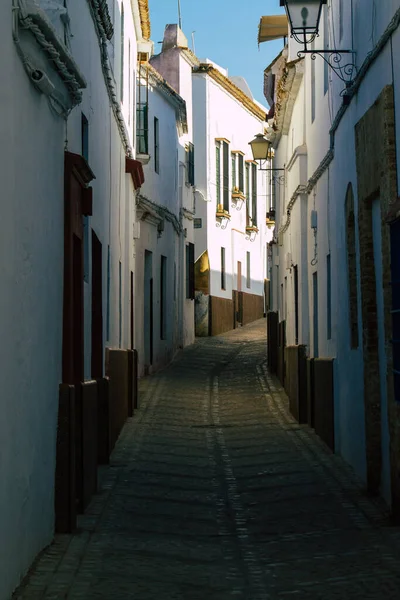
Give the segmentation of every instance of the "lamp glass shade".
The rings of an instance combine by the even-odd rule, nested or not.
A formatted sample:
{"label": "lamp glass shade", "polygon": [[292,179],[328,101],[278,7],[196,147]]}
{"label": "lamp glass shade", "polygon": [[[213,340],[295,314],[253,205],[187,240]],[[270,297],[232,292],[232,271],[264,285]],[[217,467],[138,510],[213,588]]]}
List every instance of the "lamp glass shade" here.
{"label": "lamp glass shade", "polygon": [[271,146],[271,142],[262,134],[257,134],[253,140],[249,144],[251,147],[253,155],[253,158],[255,161],[266,160],[269,154],[269,151]]}
{"label": "lamp glass shade", "polygon": [[290,25],[292,34],[299,34],[318,35],[322,6],[327,2],[324,0],[284,0],[284,5]]}

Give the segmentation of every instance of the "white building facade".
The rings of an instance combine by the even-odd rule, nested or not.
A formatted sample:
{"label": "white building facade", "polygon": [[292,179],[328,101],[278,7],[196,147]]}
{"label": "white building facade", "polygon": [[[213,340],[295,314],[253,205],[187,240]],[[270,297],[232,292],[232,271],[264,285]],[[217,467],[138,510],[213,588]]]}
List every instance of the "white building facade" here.
{"label": "white building facade", "polygon": [[397,0],[385,3],[329,0],[323,8],[319,38],[314,42],[316,50],[331,48],[354,50],[354,54],[342,55],[342,64],[355,64],[348,72],[349,86],[345,84],[320,56],[297,58],[299,47],[293,39],[266,71],[266,97],[271,106],[269,134],[275,148],[274,167],[285,167],[286,186],[277,197],[275,234],[271,249],[271,298],[269,362],[279,375],[289,393],[292,411],[301,421],[308,421],[335,452],[340,453],[352,466],[371,492],[381,494],[397,517],[400,504],[398,476],[399,452],[398,410],[397,313],[397,232],[398,160],[395,143],[398,138],[398,59],[400,4]]}
{"label": "white building facade", "polygon": [[[142,66],[139,82],[140,108],[143,127],[138,133],[139,158],[144,164],[145,181],[137,198],[137,232],[135,244],[136,276],[136,289],[145,292],[137,297],[135,335],[137,349],[139,353],[139,376],[169,364],[178,349],[194,342],[194,295],[188,288],[189,271],[194,260],[188,261],[190,249],[193,245],[194,187],[193,168],[189,174],[189,160],[193,160],[192,127],[187,103],[149,62]],[[188,75],[190,86],[191,78],[190,71]]]}
{"label": "white building facade", "polygon": [[[55,530],[68,532],[75,527],[76,511],[83,512],[96,488],[97,463],[106,461],[124,420],[130,414],[129,395],[132,391],[132,374],[134,291],[134,229],[137,191],[143,182],[143,168],[135,159],[136,103],[136,67],[138,54],[150,56],[152,49],[147,1],[130,2],[88,0],[78,4],[58,1],[15,0],[1,4],[1,31],[9,86],[2,86],[0,127],[9,144],[0,169],[4,186],[1,266],[2,282],[0,325],[6,350],[2,356],[1,378],[3,382],[1,434],[0,598],[8,599],[39,551],[51,541]],[[123,385],[115,385],[117,371],[122,375]],[[73,449],[66,440],[80,440]],[[120,406],[118,415],[113,413],[113,405]]]}
{"label": "white building facade", "polygon": [[265,288],[267,252],[266,247],[271,235],[266,225],[266,215],[270,202],[270,189],[268,176],[253,159],[249,143],[256,133],[264,133],[266,110],[254,100],[246,83],[242,78],[230,79],[226,70],[207,60],[198,62],[193,71],[193,99],[196,186],[199,198],[196,207],[195,243],[196,247],[196,326],[198,335],[214,335],[262,317],[265,311]]}

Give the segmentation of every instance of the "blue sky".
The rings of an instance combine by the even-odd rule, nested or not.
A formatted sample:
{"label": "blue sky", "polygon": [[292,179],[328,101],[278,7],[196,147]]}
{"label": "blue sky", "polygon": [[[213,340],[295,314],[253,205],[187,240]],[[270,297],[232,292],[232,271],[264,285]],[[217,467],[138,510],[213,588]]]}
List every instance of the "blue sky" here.
{"label": "blue sky", "polygon": [[[209,58],[229,70],[229,76],[240,75],[246,79],[256,99],[266,105],[263,93],[263,70],[283,48],[283,40],[278,40],[261,44],[259,50],[257,42],[258,26],[261,15],[278,14],[284,12],[279,6],[279,0],[181,0],[183,30],[191,45],[191,33],[195,30],[195,48],[198,58]],[[178,0],[149,0],[152,33],[151,37],[155,44],[155,52],[159,53],[161,46],[156,43],[162,40],[165,24],[178,23]]]}

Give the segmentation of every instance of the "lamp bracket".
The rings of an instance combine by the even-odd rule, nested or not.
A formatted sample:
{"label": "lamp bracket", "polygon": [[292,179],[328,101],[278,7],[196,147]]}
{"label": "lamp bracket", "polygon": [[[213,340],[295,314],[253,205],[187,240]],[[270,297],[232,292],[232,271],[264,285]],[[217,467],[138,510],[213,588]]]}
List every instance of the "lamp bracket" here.
{"label": "lamp bracket", "polygon": [[350,87],[357,73],[357,68],[353,61],[342,64],[342,60],[343,56],[348,54],[355,55],[355,51],[351,50],[318,49],[311,50],[305,48],[297,52],[298,58],[303,58],[303,54],[311,54],[311,59],[315,60],[317,56],[321,57],[335,73],[339,78],[342,81],[346,84],[346,87]]}

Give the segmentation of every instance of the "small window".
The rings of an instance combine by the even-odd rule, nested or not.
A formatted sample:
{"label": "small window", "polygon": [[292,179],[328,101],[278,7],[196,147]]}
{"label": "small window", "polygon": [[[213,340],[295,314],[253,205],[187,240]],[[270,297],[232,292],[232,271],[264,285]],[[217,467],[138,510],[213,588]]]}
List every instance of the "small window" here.
{"label": "small window", "polygon": [[154,117],[154,164],[155,172],[159,174],[159,122],[158,118]]}
{"label": "small window", "polygon": [[139,102],[137,106],[136,130],[137,138],[137,149],[138,153],[148,155],[149,151],[148,118],[148,106],[147,102]]}
{"label": "small window", "polygon": [[221,246],[221,289],[224,290],[226,289],[226,280],[225,261],[225,248]]}
{"label": "small window", "polygon": [[166,316],[167,294],[167,257],[161,255],[161,261],[160,284],[160,339],[165,341],[166,337]]}
{"label": "small window", "polygon": [[194,255],[195,247],[193,243],[189,243],[186,247],[186,298],[193,300],[195,297],[195,283],[194,260]]}
{"label": "small window", "polygon": [[248,251],[247,250],[246,257],[246,264],[247,268],[246,273],[246,286],[249,290],[251,287],[251,253]]}
{"label": "small window", "polygon": [[87,118],[83,112],[81,115],[81,152],[86,161],[89,162],[89,123]]}
{"label": "small window", "polygon": [[221,203],[221,146],[219,142],[216,145],[216,193],[217,205],[217,209],[218,211],[218,207]]}
{"label": "small window", "polygon": [[193,186],[195,185],[195,177],[194,150],[194,145],[191,143],[188,144],[187,157],[187,183]]}

